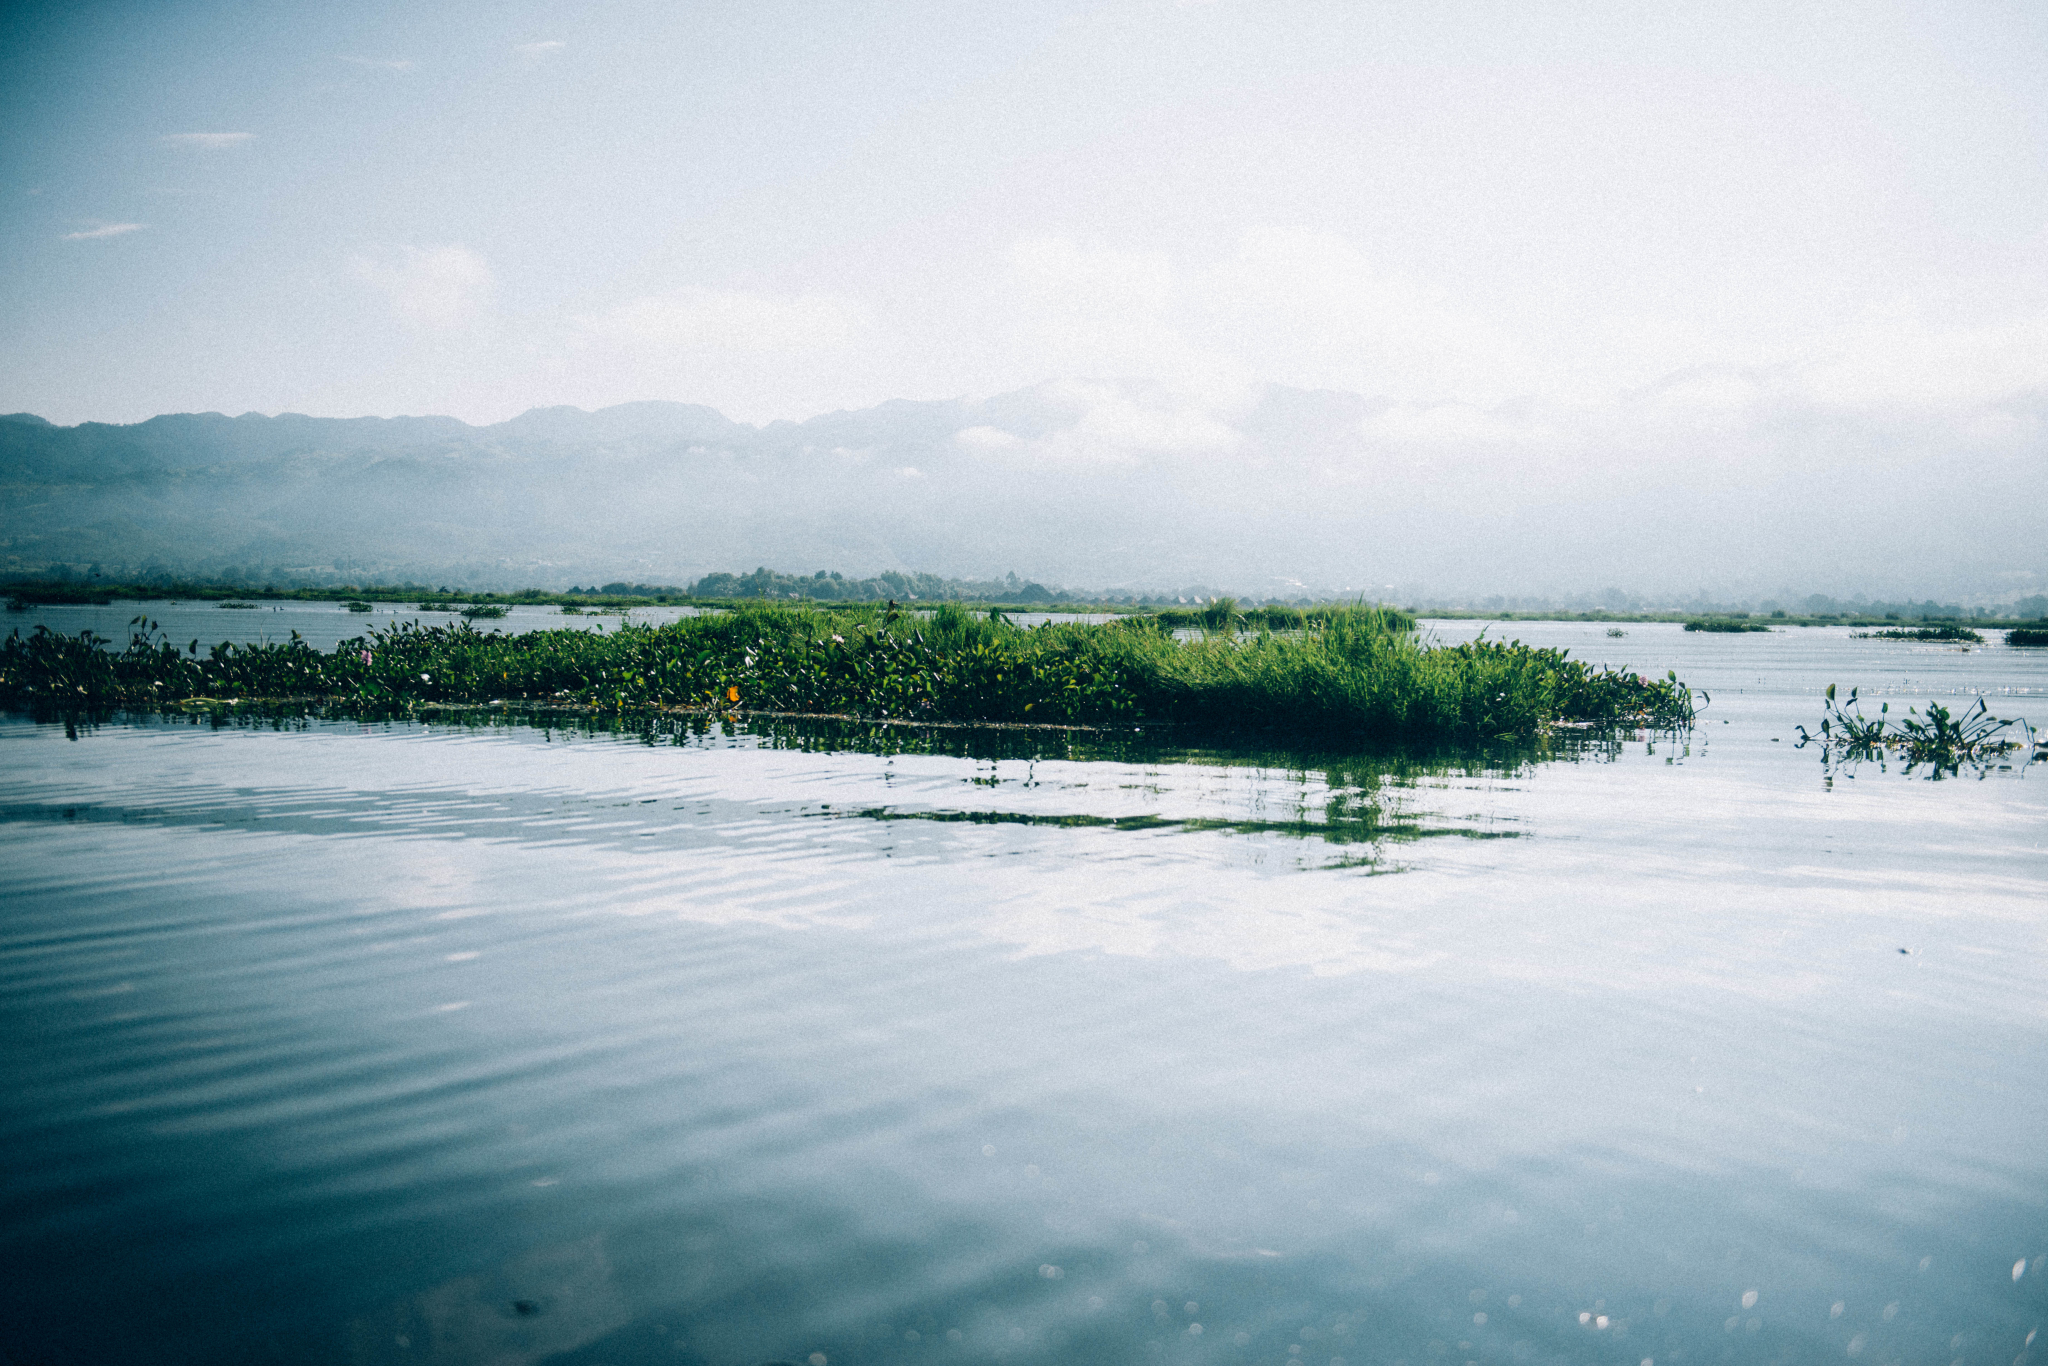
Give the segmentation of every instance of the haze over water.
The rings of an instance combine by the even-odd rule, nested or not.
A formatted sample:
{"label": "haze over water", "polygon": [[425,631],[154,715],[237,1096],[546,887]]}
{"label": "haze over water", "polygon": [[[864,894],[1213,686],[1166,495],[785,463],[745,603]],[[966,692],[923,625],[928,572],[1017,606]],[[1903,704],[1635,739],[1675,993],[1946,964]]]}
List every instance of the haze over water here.
{"label": "haze over water", "polygon": [[0,725],[0,1018],[3,1341],[24,1360],[396,1362],[1241,1362],[2019,1360],[2048,1307],[2048,1113],[2041,775],[2020,765],[1938,783],[1869,766],[1833,775],[1792,742],[1830,680],[1918,703],[1989,693],[1995,712],[2048,722],[2048,658],[1851,640],[1836,630],[1728,637],[1521,623],[1512,634],[1679,673],[1715,695],[1690,737],[1642,735],[1546,761],[1184,752],[956,734],[947,753],[887,755],[737,727],[643,739],[559,728],[320,723],[218,729],[168,721]]}

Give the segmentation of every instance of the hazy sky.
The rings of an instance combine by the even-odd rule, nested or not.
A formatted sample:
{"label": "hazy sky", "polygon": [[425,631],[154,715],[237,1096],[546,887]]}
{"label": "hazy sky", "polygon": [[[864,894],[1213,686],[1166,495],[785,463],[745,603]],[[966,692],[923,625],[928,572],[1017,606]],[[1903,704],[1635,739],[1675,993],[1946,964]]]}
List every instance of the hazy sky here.
{"label": "hazy sky", "polygon": [[2032,3],[1351,3],[729,4],[177,4],[8,5],[0,38],[0,406],[70,423],[203,409],[504,418],[532,406],[676,398],[757,422],[912,396],[984,395],[1062,376],[1147,378],[1215,413],[1262,380],[1396,399],[1392,434],[1580,449],[1610,427],[1707,439],[1762,401],[1919,434],[1951,427],[2010,462],[2039,451],[2048,343],[2048,6]]}

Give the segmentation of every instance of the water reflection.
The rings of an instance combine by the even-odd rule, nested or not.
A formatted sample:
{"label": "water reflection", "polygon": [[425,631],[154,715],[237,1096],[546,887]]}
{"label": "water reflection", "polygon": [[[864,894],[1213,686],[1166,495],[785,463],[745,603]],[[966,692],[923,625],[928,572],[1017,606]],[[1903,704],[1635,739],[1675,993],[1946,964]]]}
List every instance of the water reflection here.
{"label": "water reflection", "polygon": [[[1383,846],[1442,836],[1476,839],[1514,838],[1520,833],[1495,821],[1457,820],[1417,806],[1412,793],[1424,781],[1486,782],[1522,777],[1543,761],[1615,761],[1625,743],[1647,743],[1643,734],[1568,732],[1540,743],[1473,748],[1382,747],[1363,752],[1279,747],[1262,735],[1196,745],[1165,731],[953,725],[927,726],[821,717],[593,714],[535,709],[444,708],[423,712],[429,734],[537,733],[546,741],[599,738],[634,741],[645,747],[742,748],[802,755],[970,760],[977,766],[962,782],[984,797],[1038,795],[1019,803],[802,803],[796,814],[807,819],[1017,826],[1152,833],[1223,833],[1349,846],[1332,867],[1398,871],[1383,859]],[[256,704],[144,717],[118,712],[62,716],[67,739],[102,725],[134,724],[303,733],[328,722],[302,708]],[[1162,784],[1145,778],[1148,769],[1241,776],[1242,799],[1195,812],[1157,801],[1193,785],[1178,778]],[[1075,769],[1105,764],[1122,771],[1115,782],[1074,782]],[[1086,793],[1083,810],[1047,802],[1055,792]]]}
{"label": "water reflection", "polygon": [[381,722],[222,713],[219,717],[0,725],[0,1095],[0,1221],[6,1344],[29,1360],[813,1363],[1178,1363],[2012,1361],[2047,1310],[2044,1111],[2039,783],[1868,783],[1822,792],[1806,755],[1742,729],[1502,754],[1316,754],[1272,746],[1176,748],[1157,737],[477,715]]}

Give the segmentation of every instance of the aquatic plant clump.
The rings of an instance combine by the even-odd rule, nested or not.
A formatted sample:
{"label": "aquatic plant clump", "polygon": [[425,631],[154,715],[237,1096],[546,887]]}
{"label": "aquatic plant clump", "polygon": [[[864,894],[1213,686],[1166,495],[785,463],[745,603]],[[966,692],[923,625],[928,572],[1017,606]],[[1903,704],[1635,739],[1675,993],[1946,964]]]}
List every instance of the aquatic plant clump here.
{"label": "aquatic plant clump", "polygon": [[[2009,754],[2034,748],[2035,735],[2026,721],[1992,717],[1982,697],[1959,716],[1937,702],[1928,702],[1925,714],[1910,706],[1902,719],[1889,716],[1889,703],[1882,703],[1877,717],[1865,717],[1854,688],[1845,703],[1837,703],[1835,685],[1830,684],[1825,692],[1825,713],[1817,733],[1798,726],[1799,746],[1819,745],[1824,763],[1891,758],[1903,759],[1909,772],[1918,765],[1930,765],[1935,776],[1955,776],[1964,764],[1979,766]],[[2017,726],[2020,738],[2009,734]]]}
{"label": "aquatic plant clump", "polygon": [[1873,631],[1852,633],[1853,637],[1859,639],[1880,639],[1939,642],[1983,643],[1983,638],[1976,631],[1954,625],[1910,628],[1890,628]]}
{"label": "aquatic plant clump", "polygon": [[1329,615],[1319,625],[1288,633],[1220,631],[1182,640],[1144,620],[1027,627],[946,605],[930,615],[877,609],[752,608],[657,626],[622,624],[616,631],[544,630],[515,634],[403,622],[318,652],[296,636],[282,645],[177,645],[142,623],[124,652],[97,636],[17,631],[0,646],[0,699],[45,706],[221,699],[298,698],[369,707],[494,702],[840,715],[869,719],[1091,726],[1158,723],[1214,729],[1436,740],[1530,737],[1552,723],[1681,725],[1692,718],[1691,693],[1671,674],[1661,680],[1572,660],[1561,650],[1484,640],[1448,646],[1420,643],[1400,615],[1364,607]]}
{"label": "aquatic plant clump", "polygon": [[1688,632],[1738,633],[1769,632],[1772,628],[1768,623],[1738,618],[1706,618],[1687,621],[1682,628]]}
{"label": "aquatic plant clump", "polygon": [[2004,643],[2009,646],[2035,647],[2048,646],[2048,628],[2016,628],[2006,632]]}

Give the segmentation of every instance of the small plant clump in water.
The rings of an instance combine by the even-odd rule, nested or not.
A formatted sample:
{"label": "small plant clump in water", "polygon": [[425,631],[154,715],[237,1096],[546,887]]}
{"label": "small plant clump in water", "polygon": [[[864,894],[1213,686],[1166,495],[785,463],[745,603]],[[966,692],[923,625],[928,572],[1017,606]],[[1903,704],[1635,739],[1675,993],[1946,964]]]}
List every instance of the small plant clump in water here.
{"label": "small plant clump in water", "polygon": [[1752,632],[1769,632],[1772,628],[1766,623],[1731,617],[1698,619],[1687,621],[1683,628],[1687,632],[1743,633]]}
{"label": "small plant clump in water", "polygon": [[219,608],[231,610],[253,610],[257,609],[257,604],[252,602],[235,600],[228,600],[218,603]]}
{"label": "small plant clump in water", "polygon": [[[1798,726],[1800,748],[1812,743],[1820,747],[1824,764],[1893,757],[1904,760],[1908,773],[1921,764],[1930,766],[1930,777],[1956,776],[1965,763],[1981,771],[1992,761],[2021,749],[2032,751],[2036,739],[2026,721],[1992,718],[1982,697],[1959,717],[1939,703],[1929,702],[1924,717],[1917,708],[1909,708],[1905,718],[1889,718],[1889,703],[1881,703],[1879,715],[1872,719],[1861,714],[1857,690],[1853,688],[1845,705],[1837,703],[1835,684],[1826,689],[1826,713],[1816,734]],[[2006,733],[2017,725],[2025,739],[2014,739]]]}
{"label": "small plant clump in water", "polygon": [[2035,647],[2040,646],[2048,646],[2048,628],[2016,628],[2006,632],[2004,643],[2009,646]]}
{"label": "small plant clump in water", "polygon": [[38,707],[177,702],[183,699],[289,699],[396,712],[422,704],[520,703],[601,709],[828,715],[870,720],[1100,727],[1157,724],[1223,731],[1459,742],[1535,736],[1551,725],[1686,725],[1693,719],[1692,693],[1671,673],[1659,679],[1570,659],[1563,650],[1481,640],[1451,646],[1421,644],[1403,614],[1362,606],[1329,614],[1299,632],[1215,630],[1184,640],[1144,619],[1026,628],[949,604],[929,613],[880,608],[749,607],[657,626],[623,623],[611,633],[562,628],[515,634],[404,621],[320,652],[295,635],[287,645],[177,645],[143,630],[119,653],[90,632],[70,637],[41,628],[0,641],[0,699]]}
{"label": "small plant clump in water", "polygon": [[462,609],[460,615],[470,619],[500,619],[508,614],[507,606],[492,604],[476,604]]}
{"label": "small plant clump in water", "polygon": [[1617,627],[1610,627],[1605,631],[1608,638],[1625,638],[1628,634],[1627,630]]}
{"label": "small plant clump in water", "polygon": [[345,609],[352,613],[366,613],[373,610],[373,605],[369,602],[357,599],[349,599],[344,604]]}
{"label": "small plant clump in water", "polygon": [[1970,629],[1954,625],[1908,628],[1890,628],[1873,631],[1852,633],[1853,637],[1859,639],[1881,639],[1941,642],[1982,643],[1982,636]]}

